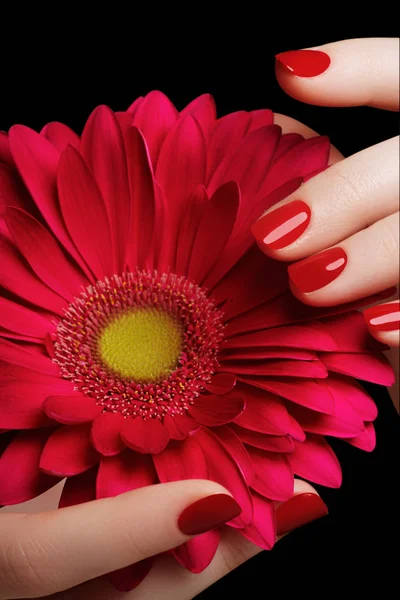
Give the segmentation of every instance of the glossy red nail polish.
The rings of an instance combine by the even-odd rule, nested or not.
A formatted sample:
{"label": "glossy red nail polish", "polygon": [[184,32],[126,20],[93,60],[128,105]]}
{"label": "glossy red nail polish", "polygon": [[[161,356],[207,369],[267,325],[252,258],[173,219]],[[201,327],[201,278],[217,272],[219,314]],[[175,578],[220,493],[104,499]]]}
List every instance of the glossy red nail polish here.
{"label": "glossy red nail polish", "polygon": [[308,226],[311,218],[311,211],[308,205],[304,202],[300,200],[295,200],[284,205],[267,214],[253,224],[252,229],[253,234],[261,248],[264,246],[269,249],[275,250],[283,248],[289,245],[299,238]]}
{"label": "glossy red nail polish", "polygon": [[342,272],[346,266],[347,262],[347,256],[344,250],[338,246],[324,251],[306,259],[293,264],[288,269],[289,276],[296,289],[303,293],[308,293],[323,288],[337,278]]}
{"label": "glossy red nail polish", "polygon": [[284,52],[276,55],[276,60],[292,73],[294,75],[301,77],[314,77],[326,71],[331,63],[330,57],[324,52],[317,50],[299,50]]}
{"label": "glossy red nail polish", "polygon": [[305,493],[297,495],[280,505],[276,510],[277,528],[277,535],[282,535],[328,514],[328,509],[326,505],[318,495],[311,493]]}
{"label": "glossy red nail polish", "polygon": [[226,494],[216,494],[204,498],[188,506],[181,514],[178,519],[178,527],[185,535],[197,535],[214,529],[233,519],[241,513],[241,508],[237,502],[230,496]]}
{"label": "glossy red nail polish", "polygon": [[392,331],[400,329],[400,301],[388,303],[368,308],[364,311],[364,316],[367,323],[370,328],[377,331]]}

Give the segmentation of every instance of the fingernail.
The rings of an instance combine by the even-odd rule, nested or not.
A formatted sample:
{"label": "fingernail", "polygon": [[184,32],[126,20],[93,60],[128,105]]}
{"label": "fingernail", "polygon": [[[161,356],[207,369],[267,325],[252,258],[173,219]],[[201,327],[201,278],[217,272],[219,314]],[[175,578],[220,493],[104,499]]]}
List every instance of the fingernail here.
{"label": "fingernail", "polygon": [[306,259],[293,264],[288,269],[289,277],[299,291],[303,293],[309,293],[324,287],[336,279],[342,273],[346,266],[347,262],[347,255],[343,249],[339,247],[335,247],[324,251]]}
{"label": "fingernail", "polygon": [[314,77],[326,71],[331,63],[330,57],[324,52],[317,50],[298,50],[296,51],[289,51],[278,54],[275,58],[287,69],[294,75],[301,77]]}
{"label": "fingernail", "polygon": [[253,234],[259,245],[274,250],[283,248],[289,245],[299,238],[307,228],[311,218],[311,211],[308,205],[299,199],[286,204],[267,214],[253,224],[251,229]]}
{"label": "fingernail", "polygon": [[380,331],[389,331],[398,330],[400,327],[400,302],[393,302],[367,308],[364,312],[364,316],[367,323],[373,330]]}
{"label": "fingernail", "polygon": [[295,496],[282,504],[276,509],[277,529],[277,534],[282,535],[328,514],[328,509],[326,505],[318,495],[311,493],[303,493]]}
{"label": "fingernail", "polygon": [[230,496],[226,494],[216,494],[204,498],[188,506],[181,514],[178,519],[178,526],[182,533],[186,535],[197,535],[209,531],[218,527],[238,516],[241,512],[241,508],[237,502]]}

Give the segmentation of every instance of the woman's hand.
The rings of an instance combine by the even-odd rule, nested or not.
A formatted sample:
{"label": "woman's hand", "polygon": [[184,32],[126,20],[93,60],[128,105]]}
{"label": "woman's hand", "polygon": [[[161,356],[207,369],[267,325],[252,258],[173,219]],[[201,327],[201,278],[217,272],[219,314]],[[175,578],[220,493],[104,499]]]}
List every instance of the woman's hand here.
{"label": "woman's hand", "polygon": [[[240,509],[229,493],[217,483],[200,480],[190,480],[146,487],[112,498],[100,500],[57,510],[45,510],[57,506],[61,486],[24,505],[0,510],[0,599],[51,597],[61,600],[118,600],[134,598],[138,600],[189,600],[237,566],[261,551],[230,528],[224,528],[219,549],[210,566],[200,574],[192,574],[167,555],[158,556],[148,576],[134,591],[121,594],[103,579],[89,580],[165,552],[187,541],[192,537],[186,533],[194,529],[206,531],[224,523],[237,515]],[[278,534],[282,535],[299,526],[326,514],[326,506],[308,483],[297,480],[295,484],[295,497],[277,508]],[[26,512],[47,511],[34,514],[20,514],[21,509]]]}
{"label": "woman's hand", "polygon": [[[344,160],[336,150],[332,149],[331,166],[305,183],[301,188],[268,211],[252,228],[261,250],[275,259],[292,263],[289,267],[290,285],[295,296],[307,304],[318,306],[335,305],[348,302],[383,290],[399,284],[399,142],[396,137],[366,149]],[[395,39],[357,39],[328,44],[317,49],[281,53],[277,58],[276,72],[279,83],[288,94],[304,102],[326,106],[347,106],[366,105],[389,110],[399,110],[399,41]],[[398,299],[365,310],[364,314],[371,334],[379,340],[391,346],[399,346],[400,307]],[[286,133],[300,133],[308,137],[315,134],[303,125],[282,115],[276,115],[276,121]]]}

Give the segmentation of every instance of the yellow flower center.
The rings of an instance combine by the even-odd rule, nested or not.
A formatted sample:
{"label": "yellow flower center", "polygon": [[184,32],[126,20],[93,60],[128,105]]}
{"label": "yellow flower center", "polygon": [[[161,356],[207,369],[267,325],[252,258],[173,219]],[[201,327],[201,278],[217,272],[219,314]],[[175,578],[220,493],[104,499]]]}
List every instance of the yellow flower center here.
{"label": "yellow flower center", "polygon": [[182,347],[183,338],[181,325],[177,319],[165,312],[151,308],[146,308],[123,314],[108,324],[101,333],[98,342],[98,347],[101,358],[107,366],[120,375],[138,381],[156,381],[170,374],[177,366]]}

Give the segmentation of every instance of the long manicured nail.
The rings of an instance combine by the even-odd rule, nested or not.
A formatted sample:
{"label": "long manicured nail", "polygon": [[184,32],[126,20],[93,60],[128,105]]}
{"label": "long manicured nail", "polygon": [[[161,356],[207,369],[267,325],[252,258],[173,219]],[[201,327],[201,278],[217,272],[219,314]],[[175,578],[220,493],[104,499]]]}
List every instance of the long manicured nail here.
{"label": "long manicured nail", "polygon": [[318,495],[311,493],[304,493],[295,496],[282,504],[276,509],[277,527],[277,534],[282,535],[328,514],[328,509],[326,505]]}
{"label": "long manicured nail", "polygon": [[330,57],[324,52],[317,50],[299,50],[295,51],[288,51],[279,54],[274,58],[294,75],[301,77],[314,77],[326,71],[331,63]]}
{"label": "long manicured nail", "polygon": [[342,273],[346,266],[347,262],[347,256],[344,250],[338,246],[319,253],[306,259],[293,264],[288,269],[289,277],[297,289],[302,293],[308,293],[323,288],[334,280]]}
{"label": "long manicured nail", "polygon": [[294,200],[265,215],[254,224],[251,229],[253,234],[260,246],[275,250],[283,248],[289,245],[299,238],[307,228],[311,218],[311,211],[308,205],[304,202],[300,200]]}
{"label": "long manicured nail", "polygon": [[367,323],[371,329],[378,331],[389,331],[398,330],[400,327],[400,301],[388,303],[368,308],[364,311],[364,316]]}
{"label": "long manicured nail", "polygon": [[238,516],[242,510],[238,503],[230,496],[226,494],[216,494],[204,498],[188,506],[181,514],[178,519],[178,528],[186,535],[198,535],[216,528]]}

